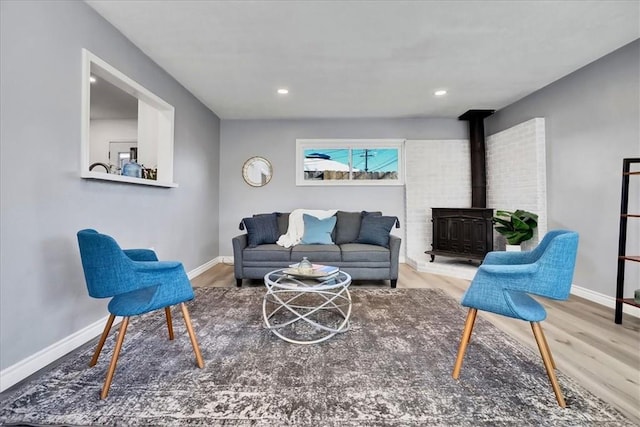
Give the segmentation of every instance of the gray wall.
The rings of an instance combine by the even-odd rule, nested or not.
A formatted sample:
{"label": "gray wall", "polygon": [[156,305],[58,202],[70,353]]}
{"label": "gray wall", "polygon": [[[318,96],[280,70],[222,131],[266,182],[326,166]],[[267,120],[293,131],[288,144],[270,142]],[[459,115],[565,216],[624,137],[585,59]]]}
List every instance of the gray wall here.
{"label": "gray wall", "polygon": [[[2,119],[0,129],[1,189],[0,252],[0,369],[6,368],[106,316],[105,300],[90,300],[86,291],[75,234],[80,228],[91,227],[114,236],[123,247],[154,247],[162,259],[180,259],[188,271],[218,256],[219,119],[82,1],[4,2],[0,4],[0,83]],[[175,107],[175,147],[174,178],[180,188],[170,189],[80,179],[81,81],[81,49],[85,47],[171,104]]]}
{"label": "gray wall", "polygon": [[[220,254],[232,256],[231,238],[242,232],[238,230],[238,224],[243,217],[262,212],[287,212],[297,208],[320,209],[338,209],[348,211],[381,210],[384,214],[398,216],[402,223],[402,229],[391,231],[398,236],[404,235],[404,186],[367,187],[363,186],[337,187],[312,187],[295,185],[295,142],[297,138],[378,138],[433,139],[468,139],[467,123],[453,119],[433,119],[382,119],[264,120],[223,120],[221,126],[221,151],[220,180],[221,184],[220,201]],[[253,156],[264,156],[272,163],[274,171],[273,179],[265,187],[255,188],[246,184],[241,175],[241,169],[245,160]]]}
{"label": "gray wall", "polygon": [[[636,41],[497,112],[486,120],[487,133],[492,134],[534,117],[544,117],[546,121],[547,180],[549,228],[568,228],[580,232],[579,251],[574,281],[576,285],[610,296],[615,296],[621,186],[622,159],[626,157],[640,157],[640,41]],[[640,287],[638,263],[627,263],[627,297],[633,296],[632,290]],[[637,249],[640,234],[637,221],[630,220],[628,247]],[[637,185],[631,197],[635,201],[631,208],[638,212],[640,193]]]}

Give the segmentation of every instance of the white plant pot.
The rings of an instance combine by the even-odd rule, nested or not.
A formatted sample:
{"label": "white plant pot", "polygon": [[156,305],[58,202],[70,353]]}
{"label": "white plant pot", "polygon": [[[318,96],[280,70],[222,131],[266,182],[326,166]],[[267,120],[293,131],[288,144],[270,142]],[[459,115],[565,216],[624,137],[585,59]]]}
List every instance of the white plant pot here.
{"label": "white plant pot", "polygon": [[516,245],[506,244],[505,250],[507,251],[520,252],[522,251],[522,249],[521,245]]}

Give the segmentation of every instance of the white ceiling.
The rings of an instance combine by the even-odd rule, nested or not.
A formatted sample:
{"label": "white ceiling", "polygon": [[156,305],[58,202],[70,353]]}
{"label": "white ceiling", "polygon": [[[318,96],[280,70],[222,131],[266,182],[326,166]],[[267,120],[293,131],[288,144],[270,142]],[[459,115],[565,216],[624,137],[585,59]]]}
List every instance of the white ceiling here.
{"label": "white ceiling", "polygon": [[[628,43],[640,37],[640,1],[630,1],[265,1],[105,1],[87,0],[89,4],[222,119],[271,118],[405,117],[456,117],[471,108],[500,109]],[[432,93],[441,87],[449,91],[447,97],[437,98]],[[282,86],[291,90],[288,96],[277,95],[276,90]]]}

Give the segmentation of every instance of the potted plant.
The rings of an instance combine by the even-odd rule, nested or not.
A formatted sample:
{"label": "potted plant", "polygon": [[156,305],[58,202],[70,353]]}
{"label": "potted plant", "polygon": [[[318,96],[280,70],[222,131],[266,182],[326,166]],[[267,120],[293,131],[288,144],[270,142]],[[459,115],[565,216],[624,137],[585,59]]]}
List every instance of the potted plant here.
{"label": "potted plant", "polygon": [[498,210],[492,220],[495,225],[496,231],[505,237],[507,244],[507,250],[520,250],[521,243],[530,240],[533,236],[534,231],[537,226],[538,215],[524,210],[517,210],[513,212],[502,210]]}

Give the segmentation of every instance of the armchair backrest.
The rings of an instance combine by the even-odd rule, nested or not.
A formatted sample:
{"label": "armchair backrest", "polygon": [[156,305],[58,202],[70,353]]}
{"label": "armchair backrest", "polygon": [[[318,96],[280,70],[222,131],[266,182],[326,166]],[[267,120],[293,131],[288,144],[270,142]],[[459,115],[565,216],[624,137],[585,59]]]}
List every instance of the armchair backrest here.
{"label": "armchair backrest", "polygon": [[134,273],[132,269],[132,262],[112,237],[99,233],[95,230],[89,229],[79,230],[77,235],[82,264],[89,295],[96,298],[103,298],[110,297],[127,292],[133,289]]}
{"label": "armchair backrest", "polygon": [[553,239],[558,236],[564,234],[568,232],[567,230],[553,230],[548,232],[547,232],[543,238],[540,242],[531,252],[531,262],[537,261],[544,252]]}
{"label": "armchair backrest", "polygon": [[577,253],[578,241],[578,235],[576,232],[564,230],[555,230],[547,233],[537,248],[531,252],[536,252],[538,257],[536,262],[539,266],[538,278],[534,286],[536,294],[555,299],[564,300],[568,298],[570,291],[574,272]]}

